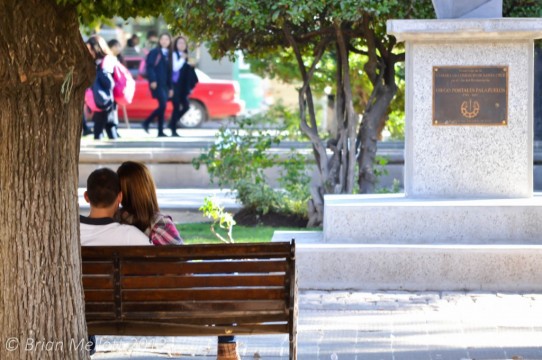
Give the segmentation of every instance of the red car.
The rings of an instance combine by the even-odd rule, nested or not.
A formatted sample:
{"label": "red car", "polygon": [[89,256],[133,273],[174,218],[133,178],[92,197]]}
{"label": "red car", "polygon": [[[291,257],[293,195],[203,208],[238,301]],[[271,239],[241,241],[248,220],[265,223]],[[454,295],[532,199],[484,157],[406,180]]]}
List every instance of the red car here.
{"label": "red car", "polygon": [[[234,81],[212,79],[207,75],[196,68],[196,73],[198,77],[199,81],[189,98],[190,106],[190,110],[179,120],[178,127],[193,128],[201,126],[202,123],[210,119],[219,119],[236,116],[244,110],[244,101],[240,99],[240,90],[238,82]],[[127,115],[130,120],[138,119],[141,120],[146,118],[158,105],[157,100],[152,98],[147,79],[140,76],[140,70],[144,68],[145,58],[127,57],[126,62],[128,68],[136,81],[136,88],[134,98],[132,104],[126,106]],[[166,113],[166,122],[169,121],[172,111],[172,103],[168,102]],[[122,109],[119,109],[119,120],[123,117]]]}

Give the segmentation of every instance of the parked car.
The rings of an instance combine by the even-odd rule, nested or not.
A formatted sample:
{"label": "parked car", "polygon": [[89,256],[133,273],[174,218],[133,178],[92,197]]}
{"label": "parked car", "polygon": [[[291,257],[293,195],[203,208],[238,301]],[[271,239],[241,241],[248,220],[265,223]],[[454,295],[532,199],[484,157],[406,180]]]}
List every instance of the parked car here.
{"label": "parked car", "polygon": [[[220,119],[237,116],[244,111],[245,103],[240,98],[240,88],[237,81],[233,81],[213,79],[198,69],[196,71],[199,81],[189,98],[190,106],[190,110],[179,120],[178,127],[191,128],[199,127],[204,122],[211,119]],[[138,57],[126,57],[125,59],[128,68],[136,81],[136,88],[134,98],[132,104],[126,106],[127,115],[130,120],[143,120],[156,108],[158,104],[156,100],[152,98],[147,79],[141,76],[141,70],[143,70],[145,65],[145,59]],[[172,103],[168,102],[166,113],[166,121],[168,121],[172,112]],[[122,110],[119,110],[119,118],[123,116]]]}

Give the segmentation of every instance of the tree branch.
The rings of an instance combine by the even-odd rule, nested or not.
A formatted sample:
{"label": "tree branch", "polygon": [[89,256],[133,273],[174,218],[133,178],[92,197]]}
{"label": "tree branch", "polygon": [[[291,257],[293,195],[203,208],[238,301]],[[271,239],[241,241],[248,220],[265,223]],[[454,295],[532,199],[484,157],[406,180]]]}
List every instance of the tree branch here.
{"label": "tree branch", "polygon": [[355,53],[361,55],[369,56],[369,53],[366,51],[359,49],[354,46],[350,44],[348,46],[349,51],[353,53]]}

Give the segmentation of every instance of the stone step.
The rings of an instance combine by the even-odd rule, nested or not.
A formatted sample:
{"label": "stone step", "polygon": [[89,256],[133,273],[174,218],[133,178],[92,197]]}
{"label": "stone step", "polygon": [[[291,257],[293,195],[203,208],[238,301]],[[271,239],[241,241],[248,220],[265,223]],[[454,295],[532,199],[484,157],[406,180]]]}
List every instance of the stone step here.
{"label": "stone step", "polygon": [[272,241],[296,238],[298,279],[300,289],[305,290],[317,289],[324,290],[394,290],[417,291],[486,291],[509,292],[542,292],[542,245],[482,244],[440,244],[436,245],[424,244],[353,244],[325,243],[321,232],[292,232],[276,231]]}
{"label": "stone step", "polygon": [[441,199],[425,198],[409,198],[402,194],[346,195],[325,195],[324,228],[324,238],[327,243],[382,244],[432,244],[436,243],[449,244],[542,244],[542,194],[537,193],[531,198],[510,198],[506,199],[470,198]]}

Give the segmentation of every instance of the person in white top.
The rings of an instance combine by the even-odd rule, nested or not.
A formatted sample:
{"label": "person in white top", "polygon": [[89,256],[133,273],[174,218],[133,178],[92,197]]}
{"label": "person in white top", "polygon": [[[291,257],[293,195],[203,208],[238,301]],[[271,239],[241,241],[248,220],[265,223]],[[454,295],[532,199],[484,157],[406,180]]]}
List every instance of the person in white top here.
{"label": "person in white top", "polygon": [[87,180],[87,189],[84,194],[84,198],[90,205],[90,213],[88,217],[80,215],[80,237],[82,246],[120,246],[151,245],[148,236],[134,226],[130,225],[121,224],[113,220],[122,200],[122,195],[119,178],[116,172],[107,168],[102,168],[92,172]]}

